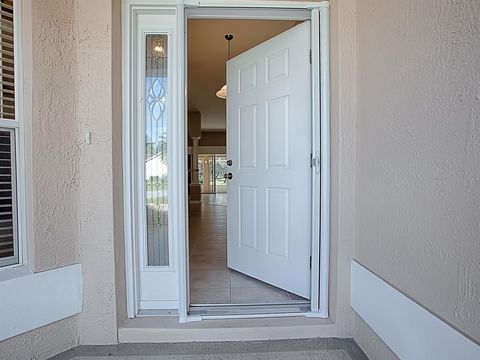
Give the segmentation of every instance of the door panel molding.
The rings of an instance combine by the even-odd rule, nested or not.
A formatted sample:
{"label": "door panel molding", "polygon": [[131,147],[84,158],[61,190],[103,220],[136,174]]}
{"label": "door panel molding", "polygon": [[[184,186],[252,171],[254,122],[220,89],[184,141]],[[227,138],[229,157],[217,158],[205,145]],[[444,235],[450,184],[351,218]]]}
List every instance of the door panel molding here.
{"label": "door panel molding", "polygon": [[[227,227],[227,266],[257,279],[308,299],[310,294],[311,217],[311,171],[309,157],[312,146],[311,141],[310,66],[309,61],[310,39],[310,21],[306,21],[287,30],[229,60],[227,64],[227,86],[234,89],[238,87],[242,91],[229,93],[227,105],[227,155],[234,163],[238,160],[240,164],[232,169],[233,177],[228,186]],[[250,64],[255,64],[256,71],[243,71],[254,67]],[[269,77],[269,63],[273,64],[270,70],[274,70]],[[287,58],[289,53],[297,55],[291,59]],[[238,221],[240,232],[234,231]],[[282,225],[286,226],[282,232]]]}

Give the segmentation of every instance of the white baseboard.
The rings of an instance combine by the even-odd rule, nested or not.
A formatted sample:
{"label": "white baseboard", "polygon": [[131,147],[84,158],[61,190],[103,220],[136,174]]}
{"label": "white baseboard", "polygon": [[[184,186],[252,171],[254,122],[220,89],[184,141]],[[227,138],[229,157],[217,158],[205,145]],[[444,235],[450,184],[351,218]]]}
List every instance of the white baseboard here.
{"label": "white baseboard", "polygon": [[425,360],[429,359],[442,360],[465,360],[480,359],[480,346],[463,335],[422,307],[401,293],[355,261],[351,263],[351,306],[358,314],[390,348],[400,359],[411,360]]}
{"label": "white baseboard", "polygon": [[0,341],[80,313],[82,309],[82,280],[81,265],[77,264],[38,273],[31,273],[4,281],[0,281]]}

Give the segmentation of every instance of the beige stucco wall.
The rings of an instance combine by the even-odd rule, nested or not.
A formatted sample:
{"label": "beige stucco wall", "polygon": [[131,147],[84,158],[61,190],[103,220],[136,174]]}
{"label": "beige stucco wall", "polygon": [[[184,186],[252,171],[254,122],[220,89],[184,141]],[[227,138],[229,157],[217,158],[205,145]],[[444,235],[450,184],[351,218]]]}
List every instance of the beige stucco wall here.
{"label": "beige stucco wall", "polygon": [[[82,264],[84,293],[83,310],[81,314],[0,342],[0,359],[44,359],[79,344],[108,344],[117,342],[117,315],[122,318],[124,296],[119,301],[120,306],[117,314],[117,290],[121,293],[124,280],[120,264],[119,277],[115,275],[114,238],[119,245],[124,240],[114,237],[113,208],[113,160],[112,143],[113,119],[119,123],[119,110],[113,113],[112,106],[121,104],[117,96],[115,104],[112,87],[116,86],[115,95],[120,94],[119,82],[112,77],[113,70],[120,68],[119,62],[112,57],[113,30],[112,25],[115,8],[116,36],[119,40],[119,0],[22,0],[24,36],[23,40],[25,112],[24,116],[29,134],[26,140],[29,264],[34,271],[44,271],[78,262]],[[92,145],[85,145],[85,131],[92,131]],[[122,247],[117,246],[118,258],[123,257]],[[117,59],[120,50],[115,49]]]}
{"label": "beige stucco wall", "polygon": [[350,287],[350,263],[353,253],[354,229],[354,195],[353,178],[354,174],[355,116],[355,88],[353,79],[355,78],[355,37],[354,16],[355,0],[331,0],[330,5],[330,65],[331,87],[331,210],[330,233],[331,248],[330,263],[330,315],[337,325],[337,337],[351,337]]}
{"label": "beige stucco wall", "polygon": [[352,332],[355,341],[361,348],[370,360],[397,360],[399,359],[396,355],[381,339],[368,325],[364,320],[355,313],[353,313],[352,327]]}
{"label": "beige stucco wall", "polygon": [[112,0],[112,59],[111,63],[112,69],[112,149],[113,171],[113,203],[114,225],[115,268],[116,307],[117,311],[117,323],[120,324],[127,319],[126,296],[125,267],[125,253],[123,212],[123,196],[122,151],[122,37],[121,14],[121,0]]}
{"label": "beige stucco wall", "polygon": [[[76,233],[78,192],[80,175],[78,171],[79,157],[75,111],[75,72],[74,10],[70,0],[44,1],[27,1],[22,1],[23,34],[22,49],[24,60],[24,97],[25,109],[24,118],[27,128],[26,149],[26,187],[29,264],[33,271],[44,271],[78,262],[78,245],[76,239]],[[43,359],[79,344],[78,317],[71,317],[33,331],[0,342],[0,359]]]}
{"label": "beige stucco wall", "polygon": [[80,175],[78,171],[79,157],[75,111],[75,66],[74,9],[71,1],[32,1],[31,11],[32,31],[32,58],[26,59],[26,63],[32,62],[31,82],[26,84],[32,87],[32,99],[31,132],[31,162],[32,170],[31,174],[33,205],[32,215],[33,232],[29,234],[33,239],[33,252],[31,257],[35,272],[71,264],[77,261],[76,226],[64,226],[75,223],[78,215],[76,206],[71,206],[77,203],[79,182]]}
{"label": "beige stucco wall", "polygon": [[480,341],[480,68],[480,6],[477,0],[453,1],[386,1],[367,0],[356,3],[356,61],[357,83],[356,117],[357,131],[356,136],[355,259],[435,314],[475,340]]}
{"label": "beige stucco wall", "polygon": [[[76,0],[75,5],[76,63],[76,119],[79,139],[82,143],[79,149],[80,157],[78,170],[80,174],[78,212],[79,212],[77,241],[79,245],[79,255],[83,270],[84,300],[83,312],[79,316],[80,344],[105,344],[117,342],[114,241],[113,206],[112,109],[112,0]],[[91,131],[92,145],[85,145],[83,141],[85,131]]]}
{"label": "beige stucco wall", "polygon": [[[479,339],[478,307],[479,269],[479,142],[479,68],[474,66],[478,54],[478,9],[472,0],[455,4],[445,1],[438,7],[431,1],[382,2],[376,1],[331,0],[332,153],[331,281],[330,286],[331,315],[336,324],[335,336],[354,336],[372,358],[394,357],[369,328],[349,310],[350,261],[352,256],[431,310],[474,338]],[[119,0],[26,0],[25,4],[32,4],[31,71],[24,83],[31,96],[32,137],[29,144],[34,155],[30,164],[32,214],[30,248],[35,271],[39,271],[81,261],[84,272],[84,313],[0,343],[0,354],[7,354],[7,359],[43,358],[79,343],[111,343],[116,341],[116,327],[125,317],[123,249],[121,203],[121,129]],[[92,146],[84,143],[84,131],[92,131]]]}
{"label": "beige stucco wall", "polygon": [[[82,262],[84,274],[84,312],[79,315],[0,343],[1,351],[21,359],[34,355],[41,359],[77,344],[112,343],[116,341],[116,326],[126,318],[125,306],[124,257],[122,230],[121,165],[120,0],[26,0],[26,4],[32,4],[34,54],[32,80],[24,79],[33,85],[32,94],[33,124],[31,144],[36,155],[31,162],[36,176],[43,180],[32,185],[35,190],[31,199],[36,204],[32,224],[33,260],[38,271],[77,262]],[[351,214],[342,219],[339,209],[350,202],[349,189],[339,190],[348,184],[351,167],[334,168],[335,178],[342,184],[333,189],[332,222],[332,257],[331,314],[337,325],[331,336],[351,336],[348,287],[350,261],[354,240],[344,223],[352,221]],[[352,60],[337,61],[341,51],[352,51],[351,34],[337,36],[335,32],[339,29],[343,3],[332,1],[332,45],[336,50],[331,54],[334,65],[332,74],[334,106],[332,120],[337,125],[333,129],[333,157],[337,160],[351,156],[343,147],[352,148],[351,119],[347,112],[353,107],[349,96],[353,88],[340,72],[352,67]],[[92,145],[86,145],[84,139],[85,131],[92,132]],[[30,339],[47,339],[45,347]],[[341,21],[345,24],[349,23],[348,14]]]}

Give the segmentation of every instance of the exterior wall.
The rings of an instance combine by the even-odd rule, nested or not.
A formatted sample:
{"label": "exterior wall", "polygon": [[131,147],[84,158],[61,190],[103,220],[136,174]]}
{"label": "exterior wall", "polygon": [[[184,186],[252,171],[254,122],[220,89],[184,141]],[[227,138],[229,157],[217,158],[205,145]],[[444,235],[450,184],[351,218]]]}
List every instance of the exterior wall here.
{"label": "exterior wall", "polygon": [[[77,63],[76,76],[76,121],[78,129],[79,157],[78,169],[80,176],[78,210],[78,233],[79,255],[83,268],[84,300],[84,310],[79,316],[80,344],[105,344],[117,342],[114,241],[113,225],[112,123],[112,0],[76,0],[75,7],[76,59]],[[84,141],[84,131],[91,131],[92,145],[86,145]]]}
{"label": "exterior wall", "polygon": [[352,320],[354,340],[364,352],[370,360],[376,360],[374,359],[382,360],[397,360],[399,359],[389,348],[377,335],[357,314],[353,313],[353,320]]}
{"label": "exterior wall", "polygon": [[[121,294],[124,281],[120,264],[117,288],[115,273],[113,213],[113,185],[112,163],[112,118],[112,86],[117,86],[116,95],[120,93],[119,82],[113,83],[112,70],[121,66],[112,57],[112,7],[117,6],[117,41],[119,34],[119,0],[22,0],[24,36],[23,40],[25,112],[24,116],[30,136],[26,140],[26,154],[29,266],[35,271],[42,271],[80,262],[83,269],[84,299],[83,313],[0,342],[0,359],[45,359],[79,344],[117,343],[117,328],[116,289]],[[92,145],[85,145],[85,131],[92,131]],[[123,259],[122,248],[118,246],[118,257]],[[117,123],[120,115],[117,110],[115,114]],[[123,308],[119,305],[119,318]]]}
{"label": "exterior wall", "polygon": [[121,0],[112,0],[112,147],[113,169],[113,201],[114,223],[115,277],[116,300],[117,316],[117,324],[120,324],[127,319],[126,290],[125,263],[124,225],[123,218],[124,213],[123,200],[122,145],[122,38],[121,15]]}
{"label": "exterior wall", "polygon": [[[78,170],[79,158],[75,112],[75,64],[74,15],[73,0],[56,0],[40,1],[22,0],[22,28],[23,32],[22,47],[24,62],[24,120],[29,136],[25,139],[26,157],[27,234],[29,247],[28,264],[33,271],[43,271],[72,264],[78,262],[78,255],[76,237],[77,208],[79,181],[80,175]],[[0,359],[45,359],[79,344],[78,325],[78,317],[75,316],[0,342]]]}
{"label": "exterior wall", "polygon": [[53,1],[32,1],[32,58],[24,60],[32,63],[33,69],[31,82],[26,84],[32,87],[32,111],[31,155],[31,171],[33,203],[32,220],[33,232],[29,234],[33,239],[33,252],[31,257],[35,271],[41,271],[71,264],[77,262],[76,227],[68,225],[76,223],[78,190],[80,175],[78,171],[79,158],[75,112],[75,63],[74,21],[73,0],[57,0]]}
{"label": "exterior wall", "polygon": [[[480,68],[477,63],[480,56],[480,8],[475,0],[455,2],[445,1],[404,1],[400,2],[365,0],[357,7],[356,46],[357,86],[356,127],[356,178],[355,259],[432,312],[480,343],[480,241],[480,87]],[[354,335],[357,340],[362,334],[357,330]]]}
{"label": "exterior wall", "polygon": [[60,353],[78,345],[78,316],[74,316],[60,321],[0,342],[0,360],[23,360],[27,359],[36,360],[40,360],[47,359],[56,354]]}
{"label": "exterior wall", "polygon": [[350,282],[350,263],[353,253],[354,229],[354,184],[353,180],[355,172],[355,93],[354,81],[355,75],[355,0],[331,0],[330,5],[330,64],[331,86],[331,226],[330,240],[331,244],[330,265],[330,316],[336,322],[337,328],[336,336],[343,337],[351,337]]}

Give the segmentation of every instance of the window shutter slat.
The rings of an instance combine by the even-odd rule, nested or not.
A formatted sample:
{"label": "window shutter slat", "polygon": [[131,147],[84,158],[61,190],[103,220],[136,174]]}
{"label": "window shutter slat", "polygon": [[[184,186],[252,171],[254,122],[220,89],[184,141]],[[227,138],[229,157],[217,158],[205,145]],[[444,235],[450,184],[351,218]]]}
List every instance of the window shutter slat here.
{"label": "window shutter slat", "polygon": [[14,210],[16,206],[14,203],[15,195],[14,191],[15,175],[13,166],[14,164],[12,151],[14,151],[12,147],[14,143],[13,139],[13,130],[7,129],[0,129],[0,161],[9,161],[12,166],[2,166],[0,176],[0,260],[8,258],[15,257],[16,253],[15,245],[16,237],[16,227]]}
{"label": "window shutter slat", "polygon": [[14,61],[14,39],[13,4],[12,0],[0,0],[0,118],[6,120],[15,120],[15,95],[14,88],[15,84]]}
{"label": "window shutter slat", "polygon": [[[16,172],[15,129],[7,126],[0,129],[0,267],[18,263],[19,259],[18,254],[17,215]],[[13,4],[12,0],[0,0],[0,119],[5,120],[15,120],[15,70],[14,65],[15,61]]]}

